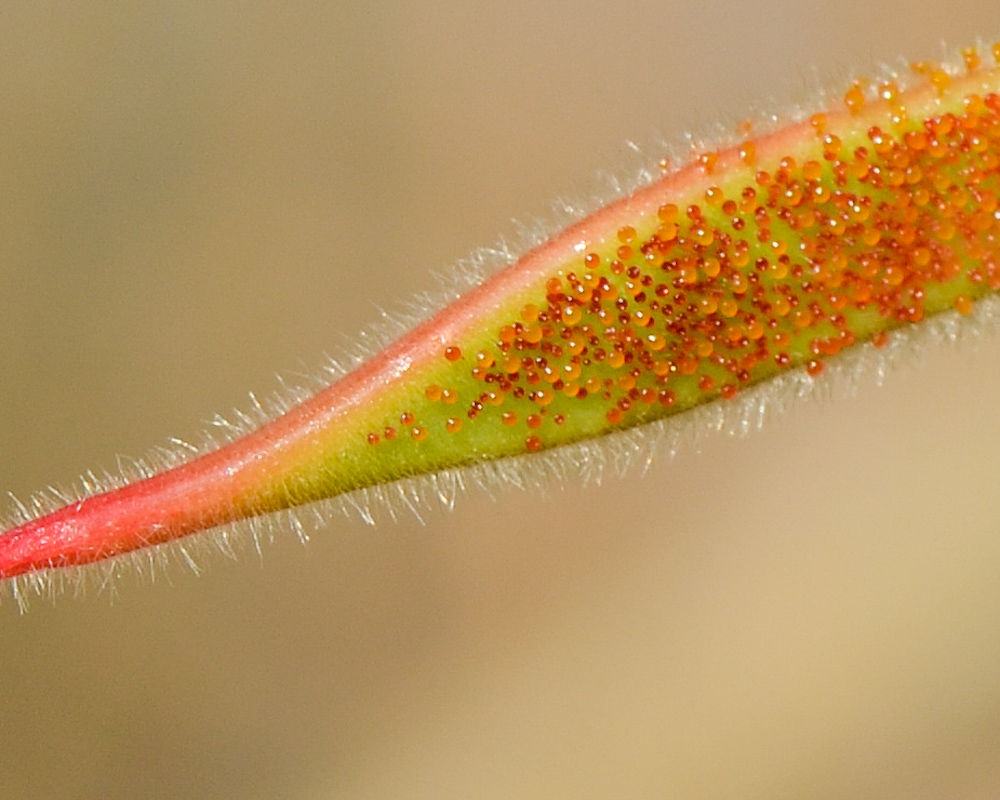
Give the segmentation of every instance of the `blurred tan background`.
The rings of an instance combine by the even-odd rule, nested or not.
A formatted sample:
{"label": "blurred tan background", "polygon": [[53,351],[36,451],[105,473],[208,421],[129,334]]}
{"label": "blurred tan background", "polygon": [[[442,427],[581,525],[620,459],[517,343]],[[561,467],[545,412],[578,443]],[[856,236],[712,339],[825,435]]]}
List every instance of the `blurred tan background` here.
{"label": "blurred tan background", "polygon": [[[0,798],[991,798],[1000,795],[1000,427],[1000,338],[973,348],[937,351],[875,386],[802,407],[746,441],[712,436],[701,449],[596,487],[461,498],[456,510],[369,528],[355,520],[335,520],[305,548],[287,534],[257,558],[209,559],[200,579],[178,568],[150,587],[125,580],[113,605],[105,596],[0,609]],[[0,489],[20,495],[166,443],[168,436],[196,438],[210,417],[277,388],[275,373],[312,372],[388,309],[434,284],[431,273],[548,212],[548,199],[590,191],[597,171],[630,163],[623,143],[735,123],[753,110],[799,97],[814,68],[834,80],[898,55],[921,60],[999,30],[993,0],[625,2],[405,3],[35,2],[0,8]]]}

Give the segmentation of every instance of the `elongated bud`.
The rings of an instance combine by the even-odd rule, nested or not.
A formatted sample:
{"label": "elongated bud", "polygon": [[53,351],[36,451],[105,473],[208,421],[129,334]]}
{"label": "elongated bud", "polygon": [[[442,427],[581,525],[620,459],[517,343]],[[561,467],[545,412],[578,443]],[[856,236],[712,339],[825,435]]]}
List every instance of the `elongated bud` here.
{"label": "elongated bud", "polygon": [[975,50],[965,50],[960,71],[921,64],[905,92],[892,81],[852,84],[829,110],[726,149],[702,152],[634,194],[600,209],[531,251],[316,396],[244,438],[172,470],[104,494],[86,498],[0,535],[0,577],[84,564],[182,537],[219,525],[418,475],[569,445],[677,414],[708,402],[731,400],[749,388],[795,369],[819,376],[828,360],[864,342],[882,345],[895,329],[950,310],[967,316],[976,301],[1000,287],[1000,68],[982,66]]}

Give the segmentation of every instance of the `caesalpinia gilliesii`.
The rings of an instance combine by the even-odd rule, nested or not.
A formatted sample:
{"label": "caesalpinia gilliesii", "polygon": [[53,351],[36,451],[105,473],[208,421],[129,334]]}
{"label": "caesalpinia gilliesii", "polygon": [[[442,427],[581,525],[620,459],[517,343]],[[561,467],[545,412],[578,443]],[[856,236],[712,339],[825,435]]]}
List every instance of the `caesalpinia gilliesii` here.
{"label": "caesalpinia gilliesii", "polygon": [[21,506],[12,528],[0,536],[0,578],[10,578],[19,597],[25,587],[46,588],[63,570],[171,542],[202,531],[374,487],[499,460],[544,458],[546,453],[673,417],[709,404],[734,404],[789,374],[810,382],[847,354],[883,348],[900,329],[922,328],[937,319],[970,315],[992,301],[1000,283],[1000,44],[988,55],[969,47],[955,68],[916,63],[905,77],[852,83],[827,109],[723,148],[695,152],[686,164],[662,163],[661,175],[629,196],[612,202],[544,241],[322,391],[236,440],[165,471],[120,486],[92,488],[51,511],[52,498]]}

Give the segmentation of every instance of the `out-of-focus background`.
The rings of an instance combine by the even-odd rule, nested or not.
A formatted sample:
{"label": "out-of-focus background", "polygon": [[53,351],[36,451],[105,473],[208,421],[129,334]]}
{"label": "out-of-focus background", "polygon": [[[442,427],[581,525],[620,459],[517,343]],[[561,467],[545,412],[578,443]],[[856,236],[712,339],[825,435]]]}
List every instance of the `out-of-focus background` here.
{"label": "out-of-focus background", "polygon": [[[0,607],[0,798],[126,798],[991,798],[1000,794],[1000,369],[1000,339],[932,352],[875,386],[801,407],[746,441],[711,436],[702,447],[598,487],[462,497],[456,509],[372,527],[336,518],[304,548],[288,533],[257,558],[209,558],[202,578],[177,568],[150,586],[123,580],[118,596]],[[833,83],[897,56],[928,60],[998,29],[993,0],[702,2],[296,2],[292,3],[39,1],[0,8],[0,489],[20,495],[145,452],[173,436],[196,438],[210,417],[277,388],[275,373],[311,372],[397,303],[433,285],[432,272],[548,213],[550,197],[587,194],[598,171],[631,164],[624,142],[703,131],[800,98],[815,69]]]}

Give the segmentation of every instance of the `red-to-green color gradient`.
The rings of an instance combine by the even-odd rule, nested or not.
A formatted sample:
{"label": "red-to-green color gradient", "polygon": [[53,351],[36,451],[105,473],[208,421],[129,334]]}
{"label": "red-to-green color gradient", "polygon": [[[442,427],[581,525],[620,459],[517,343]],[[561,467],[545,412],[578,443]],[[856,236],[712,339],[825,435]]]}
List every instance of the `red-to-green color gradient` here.
{"label": "red-to-green color gradient", "polygon": [[[1000,288],[1000,67],[982,65],[980,54],[968,49],[958,70],[915,64],[905,92],[894,81],[856,82],[826,111],[767,135],[752,136],[732,148],[699,153],[679,169],[664,163],[662,178],[559,233],[319,394],[243,439],[160,475],[76,503],[0,535],[0,577],[81,564],[173,540],[229,522],[416,475],[556,447],[649,422],[713,400],[730,400],[752,385],[796,368],[819,376],[826,360],[859,343],[883,344],[894,329],[949,310],[968,315],[977,299]],[[1000,45],[989,56],[1000,62]]]}

